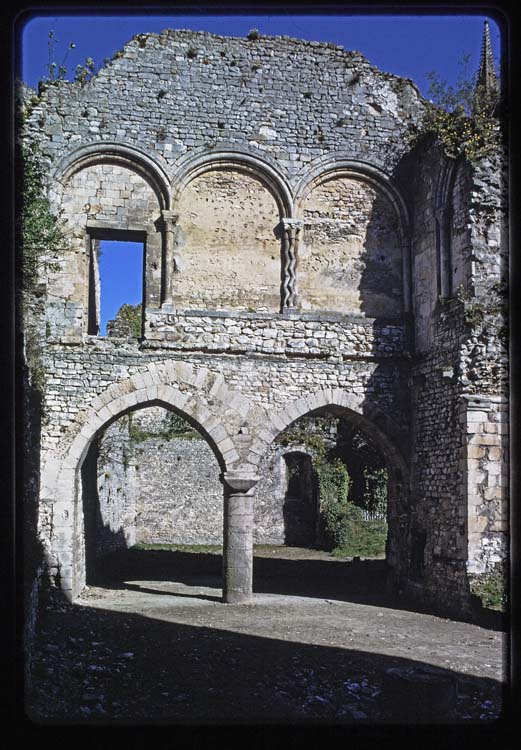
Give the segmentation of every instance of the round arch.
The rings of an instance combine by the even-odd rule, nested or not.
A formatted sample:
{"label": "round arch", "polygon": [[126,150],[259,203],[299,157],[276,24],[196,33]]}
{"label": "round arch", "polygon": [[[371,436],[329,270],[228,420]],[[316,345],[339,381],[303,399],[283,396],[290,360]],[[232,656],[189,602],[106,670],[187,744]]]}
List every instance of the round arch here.
{"label": "round arch", "polygon": [[172,207],[173,211],[178,204],[183,191],[190,182],[199,176],[209,171],[229,169],[236,170],[259,179],[271,193],[276,201],[281,218],[291,218],[293,214],[293,198],[292,193],[285,179],[275,168],[260,158],[239,151],[225,150],[196,155],[191,155],[178,163],[178,167],[172,181]]}
{"label": "round arch", "polygon": [[83,146],[69,153],[57,162],[52,174],[63,186],[77,172],[87,167],[102,163],[119,165],[137,173],[151,186],[157,196],[160,209],[165,210],[170,209],[170,195],[169,178],[166,172],[160,164],[143,151],[126,145],[113,142],[103,142]]}
{"label": "round arch", "polygon": [[302,219],[305,201],[313,190],[319,186],[334,179],[347,178],[361,182],[371,187],[388,200],[393,210],[397,220],[397,238],[401,249],[402,263],[403,298],[403,311],[407,313],[412,309],[411,251],[410,242],[410,217],[407,205],[402,195],[388,174],[381,169],[369,163],[340,156],[333,157],[327,156],[312,162],[296,186],[294,208],[296,217]]}
{"label": "round arch", "polygon": [[404,199],[390,178],[383,170],[366,162],[349,159],[328,157],[312,162],[295,188],[295,216],[300,216],[306,199],[312,190],[320,185],[333,179],[344,178],[349,178],[363,181],[380,191],[387,197],[396,212],[402,232],[407,231],[409,224],[409,213]]}

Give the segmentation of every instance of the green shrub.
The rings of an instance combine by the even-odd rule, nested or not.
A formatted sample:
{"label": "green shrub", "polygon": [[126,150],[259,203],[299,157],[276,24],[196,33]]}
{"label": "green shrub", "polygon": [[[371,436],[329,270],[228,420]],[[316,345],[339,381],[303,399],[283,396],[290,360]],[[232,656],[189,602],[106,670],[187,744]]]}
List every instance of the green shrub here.
{"label": "green shrub", "polygon": [[119,308],[115,319],[123,322],[128,326],[132,336],[139,338],[141,337],[141,330],[142,308],[141,303],[133,305],[125,303]]}
{"label": "green shrub", "polygon": [[379,468],[375,469],[370,467],[366,467],[363,472],[366,485],[363,501],[364,508],[372,512],[381,513],[385,513],[387,509],[387,496],[388,474],[387,469],[383,468]]}
{"label": "green shrub", "polygon": [[345,466],[339,459],[334,459],[330,462],[326,461],[319,463],[316,467],[318,477],[320,496],[320,524],[322,541],[326,548],[332,549],[341,544],[344,538],[344,520],[348,505],[348,497],[351,481]]}
{"label": "green shrub", "polygon": [[477,86],[477,74],[468,75],[467,66],[470,58],[467,54],[460,63],[462,69],[455,86],[450,86],[434,72],[426,74],[430,81],[429,94],[431,101],[427,109],[418,135],[431,133],[437,136],[447,156],[455,159],[463,155],[472,162],[498,152],[501,143],[500,124],[496,113],[499,103],[498,94],[493,91],[485,94]]}
{"label": "green shrub", "polygon": [[339,525],[341,526],[341,533],[337,544],[332,551],[333,556],[352,557],[356,556],[365,557],[377,557],[385,554],[387,533],[387,523],[382,520],[366,521],[363,517],[363,511],[352,504],[344,514]]}
{"label": "green shrub", "polygon": [[482,575],[469,575],[469,579],[470,589],[472,593],[480,598],[483,607],[497,610],[504,611],[507,605],[508,597],[507,587],[508,575],[507,568],[505,563],[498,563]]}

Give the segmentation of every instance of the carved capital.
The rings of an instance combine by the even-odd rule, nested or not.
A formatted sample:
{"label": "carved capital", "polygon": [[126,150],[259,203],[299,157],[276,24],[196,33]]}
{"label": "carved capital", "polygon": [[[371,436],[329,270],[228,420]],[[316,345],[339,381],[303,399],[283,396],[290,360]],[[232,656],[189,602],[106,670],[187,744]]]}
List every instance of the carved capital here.
{"label": "carved capital", "polygon": [[172,211],[168,210],[161,210],[161,217],[163,221],[166,231],[173,231],[178,220],[179,216],[178,214]]}
{"label": "carved capital", "polygon": [[232,494],[245,494],[256,485],[260,478],[259,476],[248,474],[241,472],[227,471],[229,472],[223,472],[221,480]]}

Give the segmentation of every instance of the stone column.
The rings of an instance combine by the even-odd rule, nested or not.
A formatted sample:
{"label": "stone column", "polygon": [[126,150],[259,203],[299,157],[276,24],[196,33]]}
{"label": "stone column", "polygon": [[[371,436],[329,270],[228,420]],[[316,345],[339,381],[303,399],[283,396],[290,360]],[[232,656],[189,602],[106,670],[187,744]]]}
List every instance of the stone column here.
{"label": "stone column", "polygon": [[296,271],[298,255],[298,245],[300,233],[303,226],[303,220],[284,218],[282,219],[283,235],[283,260],[282,283],[282,311],[289,311],[295,309],[297,294],[297,280]]}
{"label": "stone column", "polygon": [[438,266],[438,293],[441,297],[446,298],[450,297],[452,293],[451,285],[452,269],[450,238],[450,207],[446,206],[436,210],[436,226],[437,244]]}
{"label": "stone column", "polygon": [[402,252],[403,295],[403,305],[404,313],[408,314],[412,312],[412,265],[412,242],[410,230],[401,228],[399,231],[400,245]]}
{"label": "stone column", "polygon": [[228,603],[251,603],[252,593],[253,551],[253,501],[252,490],[258,481],[259,477],[236,472],[225,472],[221,478],[225,487],[224,498],[223,573],[223,602]]}
{"label": "stone column", "polygon": [[163,296],[162,305],[173,306],[174,274],[179,271],[179,261],[175,254],[175,230],[178,218],[178,214],[164,209],[161,213],[163,224],[164,248],[164,269]]}

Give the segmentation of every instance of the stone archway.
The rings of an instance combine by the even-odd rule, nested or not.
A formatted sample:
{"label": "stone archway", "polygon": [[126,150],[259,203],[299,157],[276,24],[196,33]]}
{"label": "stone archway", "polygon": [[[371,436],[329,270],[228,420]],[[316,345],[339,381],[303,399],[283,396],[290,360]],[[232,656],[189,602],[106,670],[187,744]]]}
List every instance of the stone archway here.
{"label": "stone archway", "polygon": [[369,436],[381,452],[386,462],[388,471],[388,521],[387,562],[389,566],[391,584],[407,576],[409,535],[409,467],[400,447],[406,445],[406,438],[395,426],[391,419],[377,408],[366,402],[363,396],[346,392],[341,389],[322,389],[298,398],[279,411],[272,415],[259,433],[247,456],[247,461],[253,466],[258,467],[275,439],[280,433],[301,417],[317,415],[326,410],[340,417],[345,417]]}
{"label": "stone archway", "polygon": [[[174,411],[198,430],[210,445],[217,459],[225,486],[225,570],[230,569],[226,551],[237,546],[237,536],[241,538],[242,530],[240,518],[233,510],[235,488],[243,489],[244,471],[232,471],[239,458],[229,427],[243,419],[248,407],[247,401],[239,394],[229,390],[220,376],[205,369],[195,371],[189,364],[168,362],[165,366],[151,365],[146,372],[137,373],[128,379],[114,384],[92,401],[89,408],[78,414],[63,439],[58,449],[49,450],[42,474],[42,512],[52,517],[50,536],[44,542],[57,560],[61,587],[68,598],[73,599],[80,593],[85,584],[85,551],[83,517],[79,495],[79,472],[93,439],[104,429],[121,416],[141,407],[158,406]],[[235,579],[233,575],[226,578],[224,598],[233,597]],[[164,381],[171,379],[175,371],[178,382],[173,385]]]}

